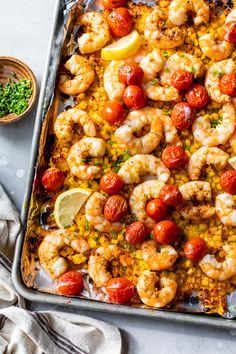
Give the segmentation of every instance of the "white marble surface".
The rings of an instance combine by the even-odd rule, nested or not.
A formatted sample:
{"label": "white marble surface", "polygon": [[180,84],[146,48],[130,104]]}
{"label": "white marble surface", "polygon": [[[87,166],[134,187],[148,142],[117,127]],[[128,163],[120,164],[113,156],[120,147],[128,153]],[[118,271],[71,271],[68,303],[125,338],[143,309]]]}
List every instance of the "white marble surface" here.
{"label": "white marble surface", "polygon": [[[124,340],[124,353],[135,354],[152,354],[156,353],[163,354],[231,354],[236,353],[235,332],[224,331],[206,328],[202,328],[171,323],[161,322],[145,319],[118,316],[107,314],[83,311],[82,313],[105,320],[117,325],[121,329]],[[15,56],[29,64],[34,71],[40,84],[44,67],[49,35],[51,29],[53,9],[55,4],[55,0],[1,0],[0,15],[0,55],[8,55]],[[30,153],[35,112],[23,120],[7,126],[0,126],[0,181],[9,193],[19,210],[22,204]],[[34,304],[33,308],[40,309],[46,306]],[[46,309],[56,309],[51,306]]]}

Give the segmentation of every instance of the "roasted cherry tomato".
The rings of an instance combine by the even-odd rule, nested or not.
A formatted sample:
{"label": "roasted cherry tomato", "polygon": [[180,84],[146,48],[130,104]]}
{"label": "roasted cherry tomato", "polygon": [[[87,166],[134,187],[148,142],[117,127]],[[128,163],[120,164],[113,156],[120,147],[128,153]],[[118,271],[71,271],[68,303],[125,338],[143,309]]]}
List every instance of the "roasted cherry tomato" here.
{"label": "roasted cherry tomato", "polygon": [[128,209],[128,205],[126,200],[125,199],[125,198],[120,195],[111,195],[107,200],[104,207],[104,216],[107,220],[111,222],[115,222],[121,220],[124,216],[126,213]]}
{"label": "roasted cherry tomato", "polygon": [[179,230],[178,227],[175,222],[174,222],[170,220],[163,220],[155,224],[153,231],[154,237],[154,239],[159,243],[165,245],[175,242],[179,234]]}
{"label": "roasted cherry tomato", "polygon": [[116,303],[124,303],[129,301],[133,296],[135,291],[133,285],[128,279],[124,278],[118,278],[113,278],[107,282],[106,287],[106,291],[108,295],[111,302]]}
{"label": "roasted cherry tomato", "polygon": [[161,199],[155,198],[153,199],[147,203],[146,207],[146,211],[147,215],[156,221],[158,221],[162,220],[167,216],[168,212],[168,207],[163,203]]}
{"label": "roasted cherry tomato", "polygon": [[136,245],[143,242],[145,240],[148,235],[148,231],[144,223],[142,222],[136,221],[132,223],[126,228],[126,233],[125,237],[127,242],[133,245]]}
{"label": "roasted cherry tomato", "polygon": [[101,3],[102,5],[105,9],[110,10],[114,8],[123,7],[126,5],[126,0],[101,0]]}
{"label": "roasted cherry tomato", "polygon": [[167,146],[164,150],[162,154],[162,159],[165,165],[169,168],[171,168],[176,169],[184,166],[188,159],[188,158],[183,148],[182,148],[178,146]]}
{"label": "roasted cherry tomato", "polygon": [[146,104],[146,98],[144,93],[142,89],[138,86],[134,85],[129,85],[125,90],[123,95],[123,99],[126,106],[131,109],[138,109],[143,108]]}
{"label": "roasted cherry tomato", "polygon": [[159,196],[165,205],[166,204],[168,206],[176,206],[182,203],[182,195],[178,187],[174,185],[166,185],[161,188]]}
{"label": "roasted cherry tomato", "polygon": [[205,256],[207,252],[207,248],[205,240],[199,237],[189,240],[185,245],[184,248],[184,252],[186,257],[194,262],[198,262]]}
{"label": "roasted cherry tomato", "polygon": [[182,102],[178,103],[174,106],[171,117],[174,124],[177,129],[184,130],[190,127],[192,124],[195,117],[195,113],[194,109],[187,103],[185,102]]}
{"label": "roasted cherry tomato", "polygon": [[143,70],[139,65],[135,64],[125,64],[120,67],[118,71],[118,75],[119,81],[125,84],[126,85],[136,85],[140,83],[142,81],[144,74]]}
{"label": "roasted cherry tomato", "polygon": [[191,85],[189,89],[186,91],[185,96],[188,103],[193,107],[197,109],[201,109],[205,107],[208,103],[209,101],[209,97],[207,91],[205,87],[201,85],[196,83],[196,84]]}
{"label": "roasted cherry tomato", "polygon": [[50,192],[55,192],[57,191],[63,186],[65,177],[64,178],[64,173],[59,169],[55,167],[50,167],[52,168],[48,168],[43,174],[42,179],[42,184],[45,189]]}
{"label": "roasted cherry tomato", "polygon": [[104,175],[103,175],[100,181],[100,188],[105,192],[111,195],[111,194],[115,194],[119,192],[123,186],[123,181],[121,177],[119,175],[112,171],[111,171]]}
{"label": "roasted cherry tomato", "polygon": [[193,78],[191,74],[188,71],[184,70],[179,70],[175,72],[174,72],[171,78],[171,83],[173,87],[180,91],[182,90],[186,90],[192,83]]}
{"label": "roasted cherry tomato", "polygon": [[111,13],[108,17],[108,22],[112,35],[118,37],[122,37],[127,35],[130,33],[132,26],[132,18],[127,8],[121,7],[111,12]]}
{"label": "roasted cherry tomato", "polygon": [[232,97],[236,96],[236,74],[234,73],[230,73],[232,74],[225,74],[220,80],[220,91],[224,94],[226,94]]}
{"label": "roasted cherry tomato", "polygon": [[103,118],[109,123],[112,124],[117,125],[121,124],[124,120],[126,116],[126,114],[125,110],[121,104],[117,102],[113,101],[109,101],[105,103],[102,114]]}
{"label": "roasted cherry tomato", "polygon": [[63,295],[71,296],[80,294],[83,288],[83,277],[80,272],[74,271],[68,271],[59,277],[57,282],[56,285],[57,293]]}
{"label": "roasted cherry tomato", "polygon": [[231,43],[236,43],[236,21],[231,21],[224,25],[224,40]]}
{"label": "roasted cherry tomato", "polygon": [[229,170],[225,172],[220,176],[220,184],[223,190],[227,193],[232,194],[236,194],[236,170]]}

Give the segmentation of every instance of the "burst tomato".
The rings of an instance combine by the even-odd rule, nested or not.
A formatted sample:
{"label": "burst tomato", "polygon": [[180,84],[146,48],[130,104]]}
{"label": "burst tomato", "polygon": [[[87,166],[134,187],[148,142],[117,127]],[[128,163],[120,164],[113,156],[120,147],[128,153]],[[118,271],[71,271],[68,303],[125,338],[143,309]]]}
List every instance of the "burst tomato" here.
{"label": "burst tomato", "polygon": [[171,78],[171,83],[173,87],[180,91],[187,89],[192,83],[193,78],[191,74],[188,71],[184,70],[179,70],[175,72],[174,72]]}
{"label": "burst tomato", "polygon": [[102,5],[105,9],[110,10],[114,8],[123,7],[126,5],[126,0],[101,0],[101,3]]}
{"label": "burst tomato", "polygon": [[146,98],[144,93],[142,89],[138,86],[134,85],[129,85],[125,90],[123,95],[123,99],[126,106],[130,109],[138,109],[143,108],[146,104]]}
{"label": "burst tomato", "polygon": [[104,216],[108,221],[112,222],[116,222],[122,219],[126,213],[128,209],[128,205],[126,200],[125,199],[125,198],[120,195],[111,195],[107,200],[104,207]]}
{"label": "burst tomato", "polygon": [[231,21],[224,25],[224,40],[231,43],[236,43],[236,21]]}
{"label": "burst tomato", "polygon": [[125,7],[121,7],[114,10],[112,11],[108,18],[108,22],[112,35],[118,37],[122,37],[127,35],[130,33],[132,26],[132,18],[128,10],[129,9],[123,8]]}
{"label": "burst tomato", "polygon": [[220,184],[223,190],[227,193],[232,194],[236,194],[236,170],[229,170],[225,172],[220,176]]}
{"label": "burst tomato", "polygon": [[83,277],[80,272],[74,271],[68,271],[59,277],[56,284],[57,293],[63,295],[71,296],[80,294],[83,288]]}
{"label": "burst tomato", "polygon": [[221,78],[220,83],[220,91],[223,93],[228,95],[232,97],[236,96],[236,74],[234,73],[230,73],[232,74],[226,74]]}
{"label": "burst tomato", "polygon": [[117,102],[113,101],[108,101],[104,106],[102,114],[103,118],[109,123],[112,124],[117,125],[121,124],[124,120],[126,116],[126,114],[125,110],[121,104]]}
{"label": "burst tomato", "polygon": [[143,242],[146,238],[148,234],[148,231],[144,223],[142,222],[136,221],[132,223],[126,228],[126,233],[125,237],[127,242],[133,245],[136,245]]}
{"label": "burst tomato", "polygon": [[161,199],[155,198],[148,202],[148,203],[146,206],[146,211],[147,215],[156,221],[158,221],[162,220],[167,216],[168,212],[168,207],[163,203]]}
{"label": "burst tomato", "polygon": [[179,230],[178,227],[175,222],[174,222],[170,220],[164,220],[159,222],[155,225],[153,230],[154,238],[158,243],[165,245],[175,242],[179,234]]}
{"label": "burst tomato", "polygon": [[201,85],[196,83],[196,84],[191,85],[187,91],[186,90],[185,96],[188,103],[193,107],[197,109],[201,109],[205,107],[208,103],[209,101],[209,97],[207,91],[205,87]]}
{"label": "burst tomato", "polygon": [[165,205],[166,204],[168,206],[176,206],[182,203],[182,195],[178,187],[174,185],[166,185],[161,188],[159,196]]}
{"label": "burst tomato", "polygon": [[111,194],[115,194],[119,192],[123,186],[123,181],[119,175],[112,171],[110,171],[110,172],[102,176],[101,180],[100,181],[100,188],[105,192],[111,195]]}
{"label": "burst tomato", "polygon": [[125,64],[120,67],[118,71],[118,75],[119,81],[120,81],[126,85],[136,85],[140,83],[142,81],[144,74],[143,70],[139,65],[135,64]]}
{"label": "burst tomato", "polygon": [[178,146],[167,146],[164,150],[162,154],[162,159],[164,163],[168,168],[171,168],[175,169],[180,168],[184,166],[188,159],[188,158],[183,148],[182,148]]}
{"label": "burst tomato", "polygon": [[187,103],[185,102],[181,102],[179,103],[178,103],[174,106],[171,117],[173,121],[175,126],[177,129],[184,130],[190,127],[192,124],[195,117],[195,112],[191,106]]}
{"label": "burst tomato", "polygon": [[184,252],[186,257],[194,262],[198,262],[206,255],[207,251],[207,247],[204,239],[197,237],[198,238],[194,238],[187,242],[184,247]]}
{"label": "burst tomato", "polygon": [[133,297],[135,290],[134,292],[134,287],[132,283],[127,279],[117,277],[119,278],[113,278],[107,282],[106,287],[106,291],[108,295],[111,302],[116,303],[125,303],[129,301]]}
{"label": "burst tomato", "polygon": [[64,178],[64,173],[59,169],[55,167],[50,167],[52,168],[48,168],[43,174],[42,179],[42,184],[45,189],[49,192],[55,192],[57,191],[63,186],[65,177]]}

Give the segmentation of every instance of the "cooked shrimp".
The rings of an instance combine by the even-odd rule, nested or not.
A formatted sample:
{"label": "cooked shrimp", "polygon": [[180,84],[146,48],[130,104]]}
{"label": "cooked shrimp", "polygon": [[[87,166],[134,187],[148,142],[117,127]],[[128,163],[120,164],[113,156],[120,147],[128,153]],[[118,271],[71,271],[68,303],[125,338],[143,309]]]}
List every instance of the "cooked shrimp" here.
{"label": "cooked shrimp", "polygon": [[[147,154],[153,151],[158,145],[162,137],[162,122],[159,117],[161,110],[156,109],[151,107],[145,107],[145,108],[137,110],[130,112],[123,123],[123,125],[118,128],[115,133],[115,136],[120,147],[128,149],[132,155],[139,154]],[[141,132],[143,128],[148,125],[150,127],[149,131],[144,135],[139,138],[134,135]]]}
{"label": "cooked shrimp", "polygon": [[58,140],[60,140],[64,142],[71,142],[73,138],[73,136],[74,128],[76,124],[80,124],[83,128],[85,134],[91,137],[95,136],[96,135],[96,131],[95,126],[92,120],[86,112],[75,107],[75,108],[68,109],[67,111],[60,113],[57,117],[55,121],[54,127],[54,131]]}
{"label": "cooked shrimp", "polygon": [[164,61],[162,56],[158,49],[154,49],[153,51],[149,53],[140,61],[139,66],[143,69],[145,78],[146,81],[154,79],[156,77],[157,73],[161,71],[164,65]]}
{"label": "cooked shrimp", "polygon": [[199,45],[203,53],[206,57],[208,57],[214,61],[220,61],[228,58],[231,54],[234,48],[234,47],[233,43],[230,43],[224,40],[218,39],[220,40],[216,40],[213,34],[208,33],[200,37],[199,38]]}
{"label": "cooked shrimp", "polygon": [[107,199],[104,195],[98,192],[94,192],[87,201],[85,209],[85,214],[86,218],[90,225],[94,227],[97,230],[103,232],[120,231],[122,228],[122,224],[119,222],[110,222],[106,219],[105,218],[103,214],[103,209]]}
{"label": "cooked shrimp", "polygon": [[234,8],[227,16],[225,22],[226,25],[227,23],[232,21],[236,21],[236,9]]}
{"label": "cooked shrimp", "polygon": [[[138,279],[137,286],[137,291],[139,295],[141,300],[145,305],[157,308],[160,308],[165,306],[172,301],[175,297],[177,289],[177,282],[174,280],[165,276],[158,277],[155,272],[147,270],[142,272]],[[159,282],[158,288],[155,286]],[[160,287],[160,290],[157,289]]]}
{"label": "cooked shrimp", "polygon": [[164,112],[160,113],[160,118],[162,122],[165,139],[165,141],[169,144],[175,145],[182,146],[182,142],[179,136],[176,128],[173,122],[173,121],[169,115],[165,114],[163,113]]}
{"label": "cooked shrimp", "polygon": [[230,138],[229,141],[229,143],[233,150],[236,155],[236,129]]}
{"label": "cooked shrimp", "polygon": [[206,254],[199,263],[199,265],[202,271],[209,277],[215,280],[221,281],[225,281],[227,280],[236,274],[236,243],[232,243],[225,245],[222,247],[226,254],[225,259],[223,262],[219,262],[215,257],[215,256],[210,254]]}
{"label": "cooked shrimp", "polygon": [[193,123],[192,128],[194,138],[204,146],[217,146],[221,144],[225,144],[229,139],[234,131],[235,127],[235,110],[232,104],[228,103],[223,105],[219,115],[222,119],[221,121],[215,128],[211,127],[211,123],[210,119],[208,115],[197,117]]}
{"label": "cooked shrimp", "polygon": [[210,218],[215,212],[215,208],[208,204],[211,200],[212,196],[211,191],[211,187],[208,182],[198,181],[192,181],[186,183],[179,187],[181,193],[183,198],[183,203],[176,208],[184,218],[189,220],[198,221]]}
{"label": "cooked shrimp", "polygon": [[109,245],[106,247],[101,247],[96,250],[94,254],[89,257],[88,266],[88,271],[89,275],[92,279],[97,287],[100,287],[104,285],[108,281],[112,278],[112,277],[111,273],[107,270],[108,263],[114,259],[120,258],[119,257],[121,253],[121,249],[118,246],[114,245]]}
{"label": "cooked shrimp", "polygon": [[110,33],[109,26],[106,20],[101,13],[94,11],[83,14],[80,18],[80,22],[81,26],[86,26],[86,32],[82,36],[78,38],[79,51],[83,54],[87,53],[91,53],[99,50],[104,47],[105,44],[109,41],[110,37]]}
{"label": "cooked shrimp", "polygon": [[67,159],[68,164],[71,171],[75,176],[83,180],[89,179],[100,178],[102,170],[102,165],[95,165],[94,159],[90,163],[86,163],[86,160],[89,159],[98,157],[103,157],[105,153],[106,149],[106,144],[104,140],[99,138],[91,138],[85,137],[80,140],[71,146]]}
{"label": "cooked shrimp", "polygon": [[73,78],[67,75],[61,75],[59,81],[58,87],[60,91],[68,95],[76,95],[83,92],[87,90],[94,80],[95,74],[87,59],[79,55],[72,55],[70,59],[65,63],[65,68],[75,77]]}
{"label": "cooked shrimp", "polygon": [[144,222],[146,226],[150,229],[154,228],[155,223],[154,219],[151,218],[147,215],[146,210],[146,205],[148,201],[154,198],[158,198],[161,189],[164,185],[165,184],[161,181],[157,180],[150,180],[142,183],[136,186],[133,190],[130,196],[129,202],[132,215],[134,216],[136,220]]}
{"label": "cooked shrimp", "polygon": [[187,21],[189,12],[193,13],[192,12],[196,14],[193,18],[194,24],[198,25],[202,23],[207,23],[209,19],[209,5],[203,0],[172,0],[169,7],[169,19],[173,24],[178,25],[182,25]]}
{"label": "cooked shrimp", "polygon": [[208,70],[206,74],[205,85],[205,86],[208,91],[208,93],[212,100],[217,102],[220,103],[224,103],[231,102],[232,98],[228,95],[227,94],[223,94],[220,89],[220,78],[225,74],[235,73],[236,71],[236,66],[232,59],[227,59],[213,64]]}
{"label": "cooked shrimp", "polygon": [[168,245],[160,246],[160,252],[157,251],[158,247],[159,248],[157,243],[153,240],[149,240],[145,242],[144,242],[141,247],[142,256],[143,260],[147,262],[151,270],[158,271],[170,269],[178,258],[178,254],[174,248],[172,246]]}
{"label": "cooked shrimp", "polygon": [[227,193],[222,193],[224,194],[217,195],[215,201],[215,203],[216,213],[220,220],[224,225],[231,226],[236,226],[236,206],[234,201],[232,195],[231,195]]}
{"label": "cooked shrimp", "polygon": [[79,237],[73,232],[68,230],[62,229],[53,231],[46,235],[39,247],[38,251],[39,261],[42,266],[49,274],[53,278],[59,277],[61,274],[65,273],[68,267],[68,262],[60,255],[60,251],[65,245],[70,246],[74,250],[79,253],[85,253],[89,250],[89,246],[86,240],[81,237]]}
{"label": "cooked shrimp", "polygon": [[120,67],[124,64],[125,64],[125,61],[119,60],[114,60],[109,63],[109,64],[104,73],[104,87],[107,94],[110,100],[121,101],[124,92],[126,87],[126,85],[119,81],[118,76],[118,71]]}
{"label": "cooked shrimp", "polygon": [[161,83],[162,85],[167,86],[171,86],[171,80],[173,73],[179,70],[183,70],[191,72],[194,78],[198,78],[202,76],[204,73],[204,64],[201,59],[197,57],[187,53],[175,53],[167,59],[160,75]]}
{"label": "cooked shrimp", "polygon": [[184,42],[185,35],[182,29],[176,26],[171,25],[167,26],[166,22],[168,15],[164,9],[160,9],[159,7],[155,7],[149,15],[147,16],[145,24],[144,34],[145,38],[149,41],[156,47],[161,49],[165,49],[174,48],[180,45]]}
{"label": "cooked shrimp", "polygon": [[215,165],[216,170],[222,170],[226,165],[228,161],[229,155],[222,150],[216,147],[201,147],[194,153],[192,155],[189,161],[188,168],[188,173],[191,180],[198,180],[201,174],[201,170],[205,164],[210,165]]}
{"label": "cooked shrimp", "polygon": [[166,182],[170,176],[170,172],[169,170],[160,159],[152,155],[137,154],[137,155],[131,157],[125,162],[121,168],[118,173],[125,183],[129,184],[132,183],[139,183],[141,176],[148,175],[154,176],[161,181]]}

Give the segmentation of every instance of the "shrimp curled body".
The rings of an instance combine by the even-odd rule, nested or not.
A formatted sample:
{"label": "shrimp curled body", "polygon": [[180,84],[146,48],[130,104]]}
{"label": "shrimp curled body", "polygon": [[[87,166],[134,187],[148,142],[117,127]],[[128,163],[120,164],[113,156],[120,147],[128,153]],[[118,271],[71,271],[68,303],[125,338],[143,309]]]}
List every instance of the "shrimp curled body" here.
{"label": "shrimp curled body", "polygon": [[190,1],[182,0],[172,0],[170,4],[169,11],[169,20],[174,24],[179,26],[180,25],[184,24],[187,20],[188,19],[187,15],[190,11],[195,13],[196,15],[193,20],[195,25],[199,25],[199,24],[208,22],[209,18],[209,5],[203,0],[188,0]]}
{"label": "shrimp curled body", "polygon": [[230,43],[224,40],[220,40],[216,41],[213,34],[209,33],[208,33],[200,37],[199,38],[199,45],[204,55],[214,61],[220,61],[228,58],[231,54],[234,48],[234,47],[233,43]]}
{"label": "shrimp curled body", "polygon": [[104,87],[107,94],[110,100],[119,101],[117,102],[121,101],[123,95],[126,87],[126,85],[118,80],[118,71],[121,66],[125,63],[125,61],[119,60],[114,60],[109,63],[109,64],[105,70],[104,75]]}
{"label": "shrimp curled body", "polygon": [[160,252],[157,252],[158,245],[157,244],[154,240],[150,240],[145,242],[144,242],[141,247],[142,256],[143,260],[147,262],[151,270],[158,271],[170,269],[178,258],[178,254],[175,249],[171,246],[169,245],[161,246],[160,248]]}
{"label": "shrimp curled body", "polygon": [[231,195],[227,193],[223,193],[216,196],[215,203],[216,213],[219,218],[223,224],[227,226],[231,226],[235,227],[236,225],[236,206],[234,201],[232,195]]}

